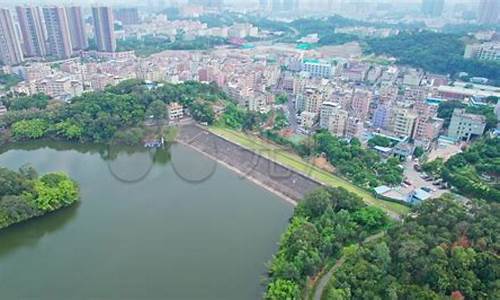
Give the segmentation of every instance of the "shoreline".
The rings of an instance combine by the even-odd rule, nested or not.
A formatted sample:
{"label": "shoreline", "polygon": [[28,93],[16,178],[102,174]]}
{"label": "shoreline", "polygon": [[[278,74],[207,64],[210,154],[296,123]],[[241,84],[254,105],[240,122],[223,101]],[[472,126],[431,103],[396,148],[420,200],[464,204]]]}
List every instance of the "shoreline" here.
{"label": "shoreline", "polygon": [[235,173],[241,176],[243,179],[248,180],[254,184],[276,195],[283,200],[288,203],[294,206],[297,206],[298,202],[289,197],[277,190],[265,184],[253,177],[249,176],[235,167],[230,165],[227,163],[205,152],[197,147],[193,145],[180,140],[176,140],[176,142],[182,145],[190,148],[221,165],[226,168]]}

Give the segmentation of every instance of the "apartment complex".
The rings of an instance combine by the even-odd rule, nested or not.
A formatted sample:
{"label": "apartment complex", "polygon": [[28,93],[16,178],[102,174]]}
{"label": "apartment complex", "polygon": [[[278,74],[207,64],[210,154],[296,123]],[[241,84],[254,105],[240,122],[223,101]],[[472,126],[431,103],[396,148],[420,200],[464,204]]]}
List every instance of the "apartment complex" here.
{"label": "apartment complex", "polygon": [[44,57],[47,55],[45,30],[41,13],[39,7],[27,6],[16,6],[17,17],[21,32],[23,43],[23,47],[24,55],[28,57]]}
{"label": "apartment complex", "polygon": [[116,43],[114,33],[114,22],[112,9],[109,7],[104,7],[93,7],[92,11],[95,33],[95,37],[98,51],[107,52],[115,52],[116,48]]}
{"label": "apartment complex", "polygon": [[83,18],[82,11],[81,7],[77,6],[66,7],[66,12],[69,26],[69,30],[71,38],[71,43],[74,50],[83,50],[88,48],[88,42],[87,35],[85,31],[85,26]]}
{"label": "apartment complex", "polygon": [[23,62],[24,58],[20,42],[16,34],[13,20],[10,11],[6,9],[0,9],[0,60],[3,64],[8,65],[15,65],[19,64]]}
{"label": "apartment complex", "polygon": [[44,7],[43,12],[47,34],[47,51],[49,55],[55,58],[62,59],[68,58],[72,56],[73,48],[72,46],[66,10],[62,7]]}

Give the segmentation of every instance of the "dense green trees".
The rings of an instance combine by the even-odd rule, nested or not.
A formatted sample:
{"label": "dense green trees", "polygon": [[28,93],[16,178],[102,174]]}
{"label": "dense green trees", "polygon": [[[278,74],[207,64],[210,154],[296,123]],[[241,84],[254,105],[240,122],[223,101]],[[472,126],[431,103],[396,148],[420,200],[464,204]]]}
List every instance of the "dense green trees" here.
{"label": "dense green trees", "polygon": [[147,117],[152,117],[153,119],[157,121],[165,119],[167,116],[167,110],[166,106],[164,102],[160,100],[154,100],[149,106],[146,112]]}
{"label": "dense green trees", "polygon": [[119,51],[127,51],[134,50],[137,55],[146,57],[152,54],[167,50],[203,50],[212,48],[218,45],[222,45],[226,43],[226,39],[215,37],[198,37],[193,40],[188,40],[176,39],[175,41],[171,41],[167,38],[163,37],[147,36],[140,39],[132,38],[124,39],[119,39],[117,43],[117,47]]}
{"label": "dense green trees", "polygon": [[42,119],[34,119],[30,120],[23,120],[15,122],[12,126],[12,133],[14,137],[21,139],[37,139],[42,137],[46,135],[48,130],[49,125],[47,121]]}
{"label": "dense green trees", "polygon": [[327,290],[324,295],[323,299],[449,299],[452,294],[456,296],[461,295],[467,299],[498,299],[500,292],[498,281],[500,277],[500,259],[498,258],[500,229],[500,207],[498,203],[488,204],[477,202],[466,205],[446,196],[439,199],[424,202],[419,206],[399,224],[390,229],[383,240],[352,249],[345,254],[346,261],[334,274]]}
{"label": "dense green trees", "polygon": [[49,102],[49,97],[44,94],[39,93],[32,96],[23,96],[15,98],[1,98],[2,101],[6,106],[9,110],[16,110],[16,111],[29,109],[34,108],[38,109],[42,109],[46,108]]}
{"label": "dense green trees", "polygon": [[335,137],[326,131],[321,131],[314,136],[315,143],[315,147],[314,151],[318,154],[324,153],[330,162],[336,167],[338,172],[350,179],[355,183],[361,186],[368,187],[375,187],[382,184],[394,185],[401,184],[403,171],[397,159],[393,158],[383,161],[377,153],[372,150],[363,148],[359,142],[355,138],[349,142]]}
{"label": "dense green trees", "polygon": [[266,299],[299,299],[307,278],[316,274],[327,261],[337,256],[344,246],[361,240],[371,234],[388,226],[388,220],[385,214],[376,207],[367,207],[359,197],[342,189],[329,188],[318,190],[308,195],[304,199],[297,207],[287,230],[281,238],[279,249],[269,268],[270,280],[265,294]]}
{"label": "dense green trees", "polygon": [[144,131],[140,129],[146,116],[152,116],[156,120],[166,119],[166,104],[173,102],[178,102],[189,109],[194,119],[211,124],[216,118],[212,107],[215,102],[228,100],[227,96],[216,86],[193,82],[187,82],[179,85],[167,84],[159,85],[150,89],[141,80],[129,80],[99,92],[89,92],[72,99],[71,103],[49,102],[47,96],[39,94],[29,97],[9,97],[1,99],[9,106],[9,111],[0,120],[0,127],[4,126],[10,130],[13,139],[17,140],[36,139],[44,137],[53,137],[82,142],[89,142],[106,143],[114,140],[117,134],[122,138],[126,136],[120,132],[133,128],[139,129],[129,133],[133,134],[133,140],[141,140],[142,136],[137,139],[137,135]]}
{"label": "dense green trees", "polygon": [[7,90],[14,86],[21,81],[22,81],[22,78],[17,75],[13,74],[6,74],[2,72],[0,72],[0,86],[1,86],[6,90]]}
{"label": "dense green trees", "polygon": [[66,175],[62,173],[50,173],[38,178],[37,172],[32,168],[28,166],[23,166],[18,172],[12,171],[4,168],[0,168],[0,229],[16,223],[21,222],[73,204],[79,199],[79,189],[77,184]]}
{"label": "dense green trees", "polygon": [[500,171],[500,138],[486,138],[486,137],[473,144],[463,152],[455,155],[445,162],[440,158],[426,163],[422,166],[424,171],[436,177],[441,177],[453,187],[457,192],[470,197],[499,202],[500,200],[500,189],[499,185]]}
{"label": "dense green trees", "polygon": [[392,144],[391,140],[389,138],[382,136],[378,135],[374,135],[368,142],[368,145],[371,147],[377,146],[386,147],[390,147]]}
{"label": "dense green trees", "polygon": [[221,118],[222,125],[227,126],[234,129],[240,129],[245,131],[249,131],[253,130],[257,127],[264,122],[267,117],[266,114],[259,113],[240,108],[232,103],[228,103],[225,109],[224,113]]}
{"label": "dense green trees", "polygon": [[369,53],[388,55],[397,58],[397,63],[405,65],[409,65],[423,69],[427,71],[435,73],[456,75],[460,72],[467,72],[471,76],[476,76],[485,77],[496,81],[500,76],[500,64],[496,63],[464,59],[463,57],[465,46],[458,35],[439,33],[427,31],[418,31],[412,32],[404,31],[397,35],[385,38],[370,39],[366,41],[367,46],[365,51]]}
{"label": "dense green trees", "polygon": [[500,172],[500,138],[485,138],[470,146],[467,150],[452,157],[444,163],[444,167],[441,172],[442,177],[462,194],[476,198],[480,198],[490,201],[500,202],[500,188],[499,184]]}

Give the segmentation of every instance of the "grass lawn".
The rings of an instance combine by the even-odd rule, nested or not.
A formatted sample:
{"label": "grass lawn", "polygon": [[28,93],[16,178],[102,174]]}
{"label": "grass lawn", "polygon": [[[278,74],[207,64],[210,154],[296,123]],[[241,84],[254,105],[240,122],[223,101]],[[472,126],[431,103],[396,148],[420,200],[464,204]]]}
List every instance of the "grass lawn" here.
{"label": "grass lawn", "polygon": [[369,192],[356,186],[344,179],[334,175],[311,164],[305,161],[299,156],[271,143],[265,141],[255,136],[247,135],[241,132],[225,128],[217,127],[212,127],[208,130],[216,134],[234,142],[247,149],[252,150],[270,159],[293,169],[319,181],[326,185],[336,187],[341,187],[360,196],[368,204],[379,207],[390,213],[400,215],[406,214],[410,209],[406,206],[391,202],[377,199]]}

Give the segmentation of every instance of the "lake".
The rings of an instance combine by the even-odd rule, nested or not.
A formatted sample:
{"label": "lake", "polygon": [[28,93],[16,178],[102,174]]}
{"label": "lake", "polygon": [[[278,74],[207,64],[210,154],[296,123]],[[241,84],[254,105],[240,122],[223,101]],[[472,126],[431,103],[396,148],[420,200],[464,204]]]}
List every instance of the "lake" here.
{"label": "lake", "polygon": [[0,291],[2,299],[34,298],[44,299],[260,299],[263,292],[262,280],[266,273],[265,263],[270,260],[293,212],[293,207],[273,194],[217,164],[191,149],[177,144],[165,150],[154,153],[143,149],[113,148],[55,143],[35,143],[15,146],[0,152],[0,166],[15,169],[26,163],[32,164],[41,174],[53,171],[65,171],[81,185],[81,201],[78,205],[0,231]]}

